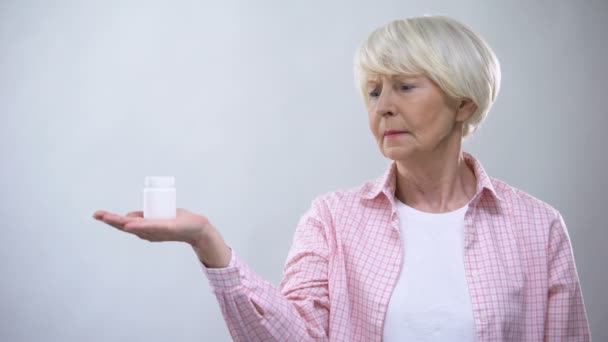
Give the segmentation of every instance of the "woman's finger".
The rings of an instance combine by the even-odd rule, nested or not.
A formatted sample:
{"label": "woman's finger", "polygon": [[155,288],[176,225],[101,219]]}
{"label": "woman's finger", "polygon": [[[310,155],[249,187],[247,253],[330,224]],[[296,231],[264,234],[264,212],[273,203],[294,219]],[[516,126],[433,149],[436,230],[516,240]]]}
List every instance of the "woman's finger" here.
{"label": "woman's finger", "polygon": [[138,217],[143,218],[143,211],[131,211],[133,212],[129,212],[126,216],[127,217]]}
{"label": "woman's finger", "polygon": [[109,213],[103,210],[98,210],[93,214],[93,218],[98,219],[96,220],[101,220],[105,214]]}
{"label": "woman's finger", "polygon": [[129,222],[125,225],[124,230],[127,232],[141,236],[145,239],[151,241],[175,241],[175,233],[173,229],[175,226],[175,220],[156,219],[152,220],[141,219],[141,220]]}
{"label": "woman's finger", "polygon": [[110,213],[108,213],[104,215],[103,214],[102,221],[121,230],[124,230],[124,226],[128,223],[133,221],[140,220],[140,218],[134,217],[125,217],[117,215]]}
{"label": "woman's finger", "polygon": [[136,232],[132,232],[132,233],[141,239],[146,240],[151,242],[153,240],[151,240],[152,238],[149,233],[140,231]]}
{"label": "woman's finger", "polygon": [[145,230],[149,232],[163,232],[172,229],[175,225],[175,220],[159,219],[142,219],[140,220],[134,219],[129,222],[125,223],[125,229],[136,231]]}

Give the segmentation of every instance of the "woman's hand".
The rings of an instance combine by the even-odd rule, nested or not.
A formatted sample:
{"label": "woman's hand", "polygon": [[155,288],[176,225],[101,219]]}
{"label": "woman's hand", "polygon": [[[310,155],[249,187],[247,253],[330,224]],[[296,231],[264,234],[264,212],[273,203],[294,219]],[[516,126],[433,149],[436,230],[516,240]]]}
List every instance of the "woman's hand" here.
{"label": "woman's hand", "polygon": [[216,268],[227,267],[231,257],[231,251],[219,233],[206,217],[179,208],[175,219],[144,219],[142,211],[129,212],[125,217],[102,210],[97,210],[92,217],[125,232],[133,234],[142,239],[155,242],[164,241],[178,241],[185,242],[191,245],[200,259],[207,267]]}

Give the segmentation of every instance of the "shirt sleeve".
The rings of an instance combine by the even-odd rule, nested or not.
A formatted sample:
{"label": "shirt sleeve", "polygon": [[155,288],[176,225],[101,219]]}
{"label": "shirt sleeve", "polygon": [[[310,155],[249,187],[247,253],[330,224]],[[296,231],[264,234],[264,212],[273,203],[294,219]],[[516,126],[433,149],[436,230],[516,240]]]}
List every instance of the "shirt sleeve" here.
{"label": "shirt sleeve", "polygon": [[[254,272],[233,250],[230,264],[224,268],[214,269],[208,268],[201,264],[219,304],[230,333],[235,341],[328,341],[329,309],[328,284],[328,261],[329,253],[327,239],[327,228],[330,223],[328,208],[318,198],[299,221],[285,265],[282,280],[278,288]],[[262,309],[263,314],[258,313],[253,303],[257,304]]]}
{"label": "shirt sleeve", "polygon": [[591,341],[591,335],[579,280],[570,239],[566,226],[559,211],[556,218],[553,222],[550,229],[548,252],[549,261],[548,268],[549,281],[548,292],[548,303],[545,330],[545,341]]}

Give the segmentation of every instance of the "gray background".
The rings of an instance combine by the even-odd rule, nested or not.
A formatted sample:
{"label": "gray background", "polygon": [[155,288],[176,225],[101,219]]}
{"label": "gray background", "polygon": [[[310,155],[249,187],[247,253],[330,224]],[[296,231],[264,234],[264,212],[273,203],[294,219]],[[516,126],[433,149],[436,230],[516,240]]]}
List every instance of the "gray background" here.
{"label": "gray background", "polygon": [[229,336],[217,303],[190,247],[177,243],[150,243],[94,221],[90,215],[99,208],[121,213],[141,208],[143,181],[145,175],[175,175],[177,180],[178,206],[209,216],[232,246],[256,271],[277,284],[297,221],[318,194],[352,187],[381,174],[389,163],[380,154],[368,129],[366,113],[353,84],[352,59],[356,46],[373,29],[394,19],[423,14],[446,14],[465,22],[486,38],[499,57],[503,73],[502,91],[483,128],[464,145],[483,162],[489,173],[552,204],[562,212],[570,233],[595,341],[607,340],[606,204],[608,161],[605,139],[608,125],[606,104],[608,5],[601,1],[296,1],[118,1],[0,1],[0,214],[3,232],[0,242],[0,341],[229,341]]}

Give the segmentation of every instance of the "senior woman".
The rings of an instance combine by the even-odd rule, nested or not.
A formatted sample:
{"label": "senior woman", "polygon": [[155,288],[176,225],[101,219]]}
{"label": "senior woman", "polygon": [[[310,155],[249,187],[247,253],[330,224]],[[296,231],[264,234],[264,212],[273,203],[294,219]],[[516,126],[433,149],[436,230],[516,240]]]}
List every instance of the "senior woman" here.
{"label": "senior woman", "polygon": [[497,96],[500,82],[500,66],[490,47],[476,33],[453,19],[442,16],[426,16],[394,21],[372,32],[357,51],[355,59],[356,78],[369,114],[369,126],[382,154],[393,161],[385,174],[356,188],[319,195],[299,221],[284,270],[284,276],[278,288],[255,273],[224,241],[218,231],[206,217],[180,209],[175,220],[146,220],[139,211],[123,217],[101,210],[93,217],[149,241],[183,241],[191,244],[201,261],[233,338],[239,341],[559,341],[589,341],[590,335],[585,307],[567,229],[559,212],[549,205],[486,174],[480,162],[462,150],[462,141],[479,127]]}

